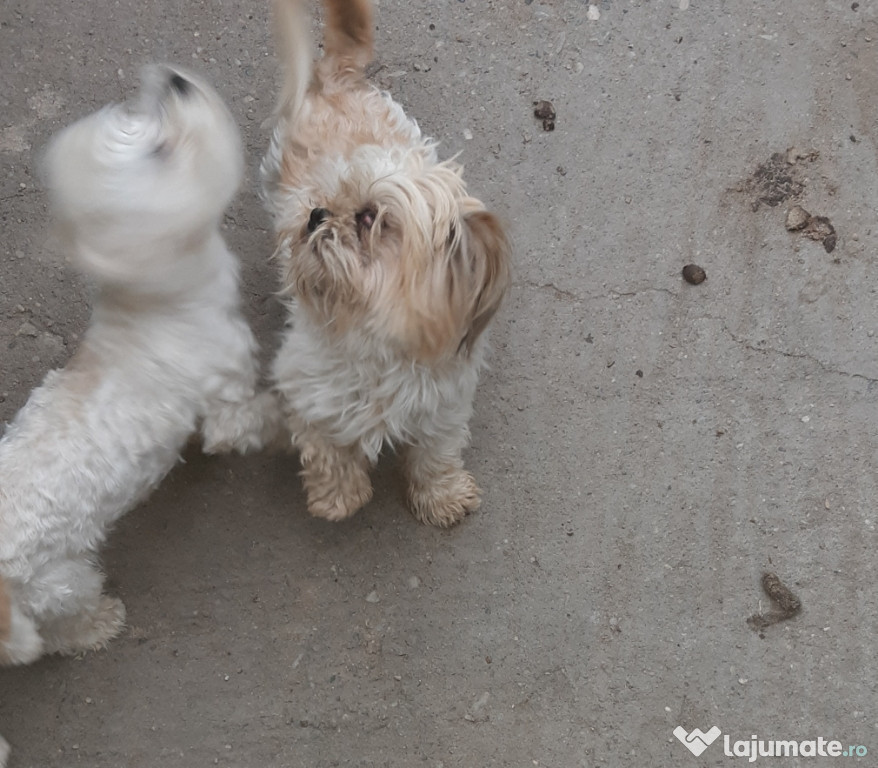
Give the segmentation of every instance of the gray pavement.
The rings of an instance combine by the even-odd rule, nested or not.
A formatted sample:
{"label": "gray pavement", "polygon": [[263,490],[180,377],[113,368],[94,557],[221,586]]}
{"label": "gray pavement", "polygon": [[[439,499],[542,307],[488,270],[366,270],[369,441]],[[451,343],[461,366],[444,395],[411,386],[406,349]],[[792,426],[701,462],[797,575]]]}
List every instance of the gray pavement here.
{"label": "gray pavement", "polygon": [[[376,472],[374,501],[351,521],[338,525],[308,518],[293,458],[280,456],[206,458],[191,450],[150,501],[122,521],[103,556],[111,587],[127,604],[130,628],[104,652],[0,671],[0,731],[14,747],[10,768],[142,766],[545,768],[744,765],[738,740],[835,740],[869,750],[845,762],[871,766],[878,752],[876,445],[878,441],[878,213],[878,9],[870,0],[771,2],[516,0],[380,0],[376,76],[450,155],[460,151],[471,188],[509,222],[516,249],[515,286],[494,328],[492,366],[479,391],[468,462],[485,490],[484,509],[448,533],[421,526],[407,512],[393,455]],[[269,221],[256,196],[256,172],[278,81],[266,2],[5,1],[0,9],[0,351],[0,418],[10,419],[48,369],[68,359],[88,318],[89,289],[52,246],[36,161],[54,130],[135,88],[138,66],[153,59],[183,63],[206,74],[228,100],[244,131],[249,177],[227,220],[227,239],[242,258],[249,316],[269,356],[284,316],[276,300]],[[801,613],[755,632],[746,619],[773,608],[759,581],[771,570],[802,600]],[[785,230],[785,216],[794,203],[831,221],[836,246]],[[696,758],[672,734],[676,726],[724,734]],[[554,102],[556,129],[548,133],[531,113],[538,98]],[[826,766],[844,757],[758,758],[782,766]],[[706,269],[707,281],[690,286],[679,273],[691,261]]]}

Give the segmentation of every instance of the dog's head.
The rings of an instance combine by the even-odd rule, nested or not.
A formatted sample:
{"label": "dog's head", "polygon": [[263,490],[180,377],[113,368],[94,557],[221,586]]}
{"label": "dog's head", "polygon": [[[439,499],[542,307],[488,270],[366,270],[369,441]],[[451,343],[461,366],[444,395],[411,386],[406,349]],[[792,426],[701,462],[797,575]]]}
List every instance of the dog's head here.
{"label": "dog's head", "polygon": [[145,69],[139,97],[129,103],[108,106],[68,127],[53,138],[46,153],[44,171],[60,236],[87,269],[102,279],[124,281],[139,277],[147,270],[162,270],[161,259],[187,252],[214,229],[241,182],[243,167],[240,139],[234,121],[219,95],[207,83],[174,67],[156,66]]}
{"label": "dog's head", "polygon": [[360,147],[324,188],[282,233],[279,255],[286,260],[287,288],[332,335],[366,334],[377,343],[394,346],[417,361],[433,362],[458,354],[468,354],[498,308],[509,283],[510,246],[499,221],[476,200],[466,195],[459,165],[432,162],[421,149],[391,152],[374,146]]}

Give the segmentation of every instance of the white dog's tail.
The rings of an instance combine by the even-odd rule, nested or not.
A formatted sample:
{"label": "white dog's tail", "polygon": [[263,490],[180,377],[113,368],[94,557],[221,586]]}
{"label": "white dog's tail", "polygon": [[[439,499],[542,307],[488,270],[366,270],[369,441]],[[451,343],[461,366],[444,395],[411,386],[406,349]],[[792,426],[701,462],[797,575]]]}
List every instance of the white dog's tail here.
{"label": "white dog's tail", "polygon": [[274,28],[278,55],[283,72],[284,81],[274,116],[276,123],[284,119],[288,120],[298,114],[311,78],[312,62],[308,17],[303,6],[306,0],[274,0]]}
{"label": "white dog's tail", "polygon": [[[5,665],[27,664],[33,662],[43,654],[43,642],[32,619],[22,614],[15,603],[8,586],[0,576],[0,666]],[[2,739],[0,739],[0,752],[2,752]]]}
{"label": "white dog's tail", "polygon": [[[318,77],[329,77],[345,72],[361,76],[373,55],[372,0],[324,0],[326,15],[324,38],[324,57],[318,67]],[[284,83],[274,118],[287,119],[294,118],[299,112],[312,76],[312,61],[308,17],[304,7],[306,0],[274,0],[274,22],[279,56],[284,70]]]}

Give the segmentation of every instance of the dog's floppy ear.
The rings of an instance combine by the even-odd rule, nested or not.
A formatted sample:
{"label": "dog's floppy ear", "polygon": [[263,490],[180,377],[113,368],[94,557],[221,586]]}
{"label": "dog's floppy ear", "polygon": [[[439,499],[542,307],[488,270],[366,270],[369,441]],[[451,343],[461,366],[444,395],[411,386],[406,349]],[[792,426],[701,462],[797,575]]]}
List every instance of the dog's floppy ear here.
{"label": "dog's floppy ear", "polygon": [[[426,267],[423,259],[409,258],[403,260],[399,283],[406,302],[405,312],[394,311],[397,304],[385,301],[388,316],[392,319],[396,334],[410,354],[422,362],[431,363],[457,355],[468,356],[502,302],[510,281],[510,244],[496,216],[484,211],[476,211],[457,216],[446,243],[429,244]],[[413,247],[402,247],[403,254],[418,254],[417,242]],[[436,258],[432,249],[444,247],[444,258]]]}
{"label": "dog's floppy ear", "polygon": [[487,326],[499,307],[510,283],[510,271],[511,251],[509,242],[497,217],[485,210],[465,215],[463,222],[463,231],[455,261],[459,271],[458,277],[466,287],[469,305],[464,308],[466,324],[458,352],[469,354],[475,342]]}

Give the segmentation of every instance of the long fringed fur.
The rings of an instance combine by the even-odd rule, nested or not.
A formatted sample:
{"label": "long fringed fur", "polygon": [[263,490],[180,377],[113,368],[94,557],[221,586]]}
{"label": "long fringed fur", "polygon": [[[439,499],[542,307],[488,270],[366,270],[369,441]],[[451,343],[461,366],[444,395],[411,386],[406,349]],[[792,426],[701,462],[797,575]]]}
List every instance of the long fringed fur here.
{"label": "long fringed fur", "polygon": [[412,511],[419,520],[439,526],[453,525],[479,506],[479,490],[462,461],[475,389],[486,348],[486,330],[509,285],[510,246],[499,220],[467,191],[458,162],[438,160],[436,146],[392,98],[366,81],[365,68],[374,53],[371,0],[325,0],[324,54],[311,68],[301,61],[307,24],[302,0],[274,0],[285,80],[277,110],[278,122],[261,167],[263,196],[274,218],[278,247],[275,254],[292,317],[273,366],[273,377],[301,458],[310,513],[336,521],[355,513],[372,496],[367,472],[384,445],[395,445],[404,455]]}

